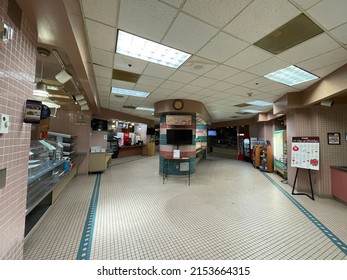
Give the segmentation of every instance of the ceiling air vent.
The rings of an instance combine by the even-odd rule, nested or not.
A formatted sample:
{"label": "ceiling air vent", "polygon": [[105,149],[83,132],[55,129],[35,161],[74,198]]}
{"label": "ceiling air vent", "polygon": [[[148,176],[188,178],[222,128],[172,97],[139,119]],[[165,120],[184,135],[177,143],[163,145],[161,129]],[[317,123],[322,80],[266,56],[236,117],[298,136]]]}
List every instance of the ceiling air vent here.
{"label": "ceiling air vent", "polygon": [[137,83],[138,80],[140,76],[140,74],[133,73],[125,71],[114,69],[113,68],[112,79],[124,81],[133,83]]}
{"label": "ceiling air vent", "polygon": [[238,114],[243,114],[244,115],[251,114],[253,113],[245,112],[235,112]]}
{"label": "ceiling air vent", "polygon": [[312,21],[304,14],[301,14],[296,17],[279,28],[269,34],[255,43],[255,45],[275,55],[276,55],[290,48],[311,38],[323,32],[323,30]]}

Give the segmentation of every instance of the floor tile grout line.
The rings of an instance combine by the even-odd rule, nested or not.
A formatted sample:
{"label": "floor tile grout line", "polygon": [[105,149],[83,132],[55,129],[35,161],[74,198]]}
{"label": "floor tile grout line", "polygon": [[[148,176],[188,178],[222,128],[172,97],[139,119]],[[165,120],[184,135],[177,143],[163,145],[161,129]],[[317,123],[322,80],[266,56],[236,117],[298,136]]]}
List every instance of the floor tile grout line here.
{"label": "floor tile grout line", "polygon": [[98,199],[100,186],[101,174],[99,173],[98,172],[95,182],[91,199],[83,231],[81,238],[80,244],[76,259],[79,260],[89,260],[90,258],[92,244],[94,227],[97,208]]}
{"label": "floor tile grout line", "polygon": [[302,205],[295,199],[285,190],[273,179],[267,174],[264,172],[260,172],[277,188],[295,205],[312,223],[319,228],[324,235],[328,238],[346,255],[347,255],[347,245],[331,231],[321,222]]}

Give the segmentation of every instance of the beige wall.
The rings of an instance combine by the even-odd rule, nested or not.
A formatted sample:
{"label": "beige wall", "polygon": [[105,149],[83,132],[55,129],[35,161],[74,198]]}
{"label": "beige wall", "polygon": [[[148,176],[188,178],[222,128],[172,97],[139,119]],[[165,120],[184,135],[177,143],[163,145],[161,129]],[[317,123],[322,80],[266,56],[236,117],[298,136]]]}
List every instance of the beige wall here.
{"label": "beige wall", "polygon": [[[333,165],[347,165],[347,142],[345,139],[345,134],[347,131],[347,105],[334,105],[333,107],[315,106],[308,108],[296,109],[287,114],[287,130],[288,152],[288,181],[290,185],[293,185],[296,169],[290,167],[291,149],[291,139],[295,136],[320,136],[320,171],[311,171],[314,193],[322,197],[331,197],[330,166]],[[297,185],[296,189],[303,191],[310,191],[308,173],[306,170],[299,171]],[[341,145],[328,145],[327,140],[327,132],[339,132],[341,136]]]}
{"label": "beige wall", "polygon": [[28,174],[28,153],[30,144],[31,130],[31,124],[23,124],[23,112],[24,104],[26,99],[32,99],[35,70],[36,52],[36,31],[28,25],[26,16],[23,14],[20,31],[7,16],[7,0],[0,0],[0,17],[14,29],[14,39],[0,47],[0,113],[9,115],[11,124],[8,134],[0,134],[0,169],[6,168],[7,172],[5,188],[0,189],[0,259],[23,259],[23,248],[26,202]]}

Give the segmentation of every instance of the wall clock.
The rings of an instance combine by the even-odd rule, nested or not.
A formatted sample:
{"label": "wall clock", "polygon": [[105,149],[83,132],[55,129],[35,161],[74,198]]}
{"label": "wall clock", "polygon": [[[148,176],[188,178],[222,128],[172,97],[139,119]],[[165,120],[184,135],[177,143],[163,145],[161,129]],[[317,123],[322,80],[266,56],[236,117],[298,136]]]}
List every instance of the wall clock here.
{"label": "wall clock", "polygon": [[180,110],[182,109],[184,105],[182,100],[178,99],[177,99],[173,101],[173,106],[175,110]]}

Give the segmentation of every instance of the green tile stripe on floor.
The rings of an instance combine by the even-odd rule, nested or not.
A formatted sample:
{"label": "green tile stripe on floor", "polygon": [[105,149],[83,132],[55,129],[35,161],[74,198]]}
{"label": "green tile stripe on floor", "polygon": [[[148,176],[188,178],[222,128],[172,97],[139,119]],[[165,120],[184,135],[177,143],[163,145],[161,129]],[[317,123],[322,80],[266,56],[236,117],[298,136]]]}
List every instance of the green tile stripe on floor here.
{"label": "green tile stripe on floor", "polygon": [[91,251],[93,235],[95,220],[98,200],[100,185],[101,174],[99,173],[98,172],[95,182],[91,199],[83,231],[81,239],[79,248],[76,259],[79,260],[89,260]]}
{"label": "green tile stripe on floor", "polygon": [[261,172],[268,180],[286,196],[303,214],[316,226],[320,229],[322,233],[326,235],[346,256],[347,254],[347,245],[341,240],[322,223],[303,206],[291,195],[284,189],[274,180],[265,172]]}

